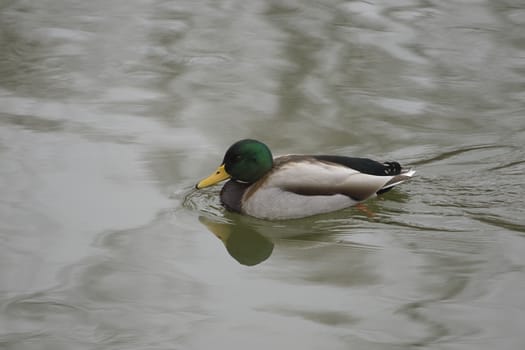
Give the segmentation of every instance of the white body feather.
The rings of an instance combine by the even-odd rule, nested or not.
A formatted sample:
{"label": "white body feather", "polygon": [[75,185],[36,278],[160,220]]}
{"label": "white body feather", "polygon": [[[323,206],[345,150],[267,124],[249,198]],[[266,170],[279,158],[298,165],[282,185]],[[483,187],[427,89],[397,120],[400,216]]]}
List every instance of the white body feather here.
{"label": "white body feather", "polygon": [[[393,186],[404,181],[402,180],[388,184],[396,176],[378,176],[366,174],[338,164],[326,162],[291,162],[285,164],[272,174],[254,191],[247,191],[243,198],[243,212],[254,217],[272,219],[286,219],[297,218],[339,210],[356,204],[375,195],[379,190]],[[334,193],[326,195],[302,195],[286,189],[299,188],[306,192],[315,192]],[[410,177],[415,173],[411,171],[404,174]]]}

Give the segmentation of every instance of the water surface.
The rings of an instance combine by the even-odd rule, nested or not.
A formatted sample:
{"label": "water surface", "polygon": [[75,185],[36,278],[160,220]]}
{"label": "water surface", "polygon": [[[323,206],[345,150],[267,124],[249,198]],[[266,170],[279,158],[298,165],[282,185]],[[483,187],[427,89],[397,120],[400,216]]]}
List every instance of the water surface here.
{"label": "water surface", "polygon": [[[525,168],[525,6],[517,1],[269,1],[11,1],[0,2],[0,284],[0,349],[293,349],[522,349],[525,345],[525,208],[523,175]],[[299,220],[269,222],[223,212],[218,200],[219,187],[194,193],[193,184],[217,166],[230,143],[247,136],[265,141],[275,153],[330,153],[399,161],[418,170],[416,179],[367,204],[365,212],[355,208]]]}

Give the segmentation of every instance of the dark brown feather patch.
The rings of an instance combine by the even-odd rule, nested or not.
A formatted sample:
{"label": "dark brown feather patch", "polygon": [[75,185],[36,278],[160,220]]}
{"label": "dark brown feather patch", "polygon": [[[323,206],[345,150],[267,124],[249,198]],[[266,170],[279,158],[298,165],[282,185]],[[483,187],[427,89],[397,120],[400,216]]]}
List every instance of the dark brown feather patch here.
{"label": "dark brown feather patch", "polygon": [[241,213],[242,211],[242,203],[241,201],[246,189],[251,185],[247,184],[241,183],[230,180],[224,185],[221,191],[220,196],[221,202],[226,209],[230,211]]}

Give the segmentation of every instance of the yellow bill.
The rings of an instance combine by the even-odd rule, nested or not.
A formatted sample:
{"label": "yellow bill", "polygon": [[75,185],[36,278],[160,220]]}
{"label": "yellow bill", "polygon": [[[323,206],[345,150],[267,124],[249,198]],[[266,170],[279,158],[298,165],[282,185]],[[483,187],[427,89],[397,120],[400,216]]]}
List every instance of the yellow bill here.
{"label": "yellow bill", "polygon": [[217,170],[212,174],[206,178],[200,181],[196,186],[197,189],[200,189],[211,186],[217,183],[225,180],[230,178],[231,176],[227,173],[223,163],[223,165],[219,166]]}

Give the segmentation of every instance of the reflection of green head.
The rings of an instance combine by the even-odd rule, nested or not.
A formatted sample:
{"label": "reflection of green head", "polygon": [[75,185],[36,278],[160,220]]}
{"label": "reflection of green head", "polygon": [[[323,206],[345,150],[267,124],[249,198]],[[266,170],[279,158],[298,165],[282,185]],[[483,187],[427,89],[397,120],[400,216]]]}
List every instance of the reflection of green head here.
{"label": "reflection of green head", "polygon": [[226,248],[231,256],[235,258],[240,263],[244,265],[251,266],[261,263],[271,255],[274,246],[272,242],[255,231],[244,226],[242,229],[233,229],[225,244]]}
{"label": "reflection of green head", "polygon": [[242,223],[228,223],[211,220],[204,216],[200,216],[198,220],[202,223],[216,236],[222,241],[230,255],[240,263],[244,265],[251,266],[256,265],[266,260],[271,254],[273,250],[273,242],[263,236],[250,226]]}

